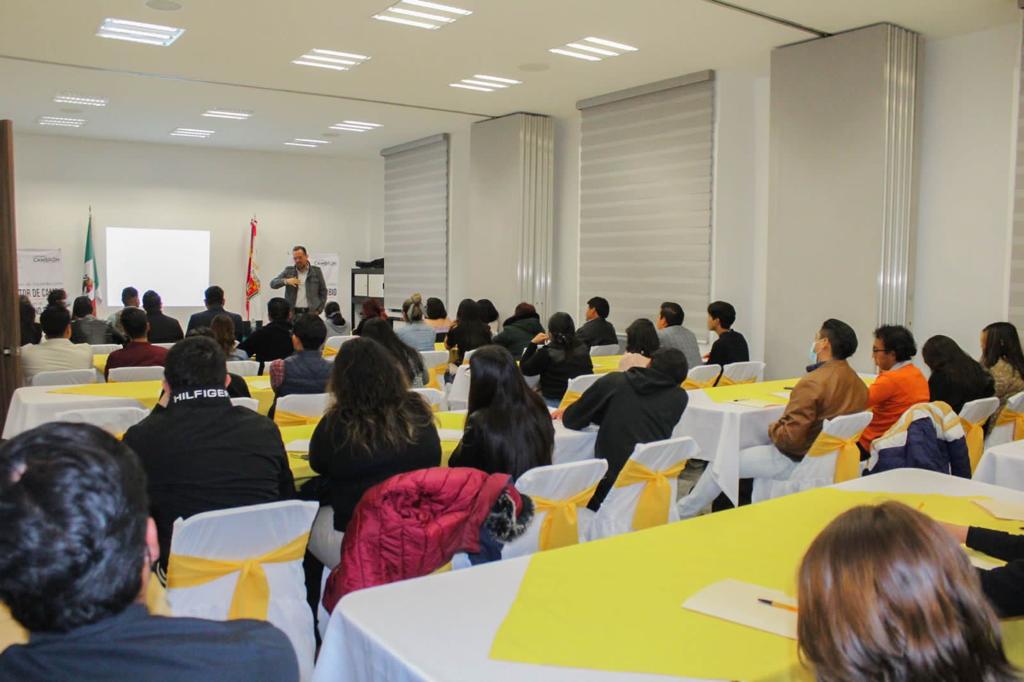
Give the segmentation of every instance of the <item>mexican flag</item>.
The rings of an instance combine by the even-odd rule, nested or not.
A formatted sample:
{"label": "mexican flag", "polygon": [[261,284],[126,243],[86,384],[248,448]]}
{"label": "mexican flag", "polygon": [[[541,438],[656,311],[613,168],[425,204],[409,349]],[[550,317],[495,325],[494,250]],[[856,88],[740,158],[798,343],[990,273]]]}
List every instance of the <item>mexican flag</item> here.
{"label": "mexican flag", "polygon": [[261,288],[256,260],[256,246],[255,242],[257,231],[257,219],[253,217],[250,224],[250,240],[248,258],[248,262],[245,292],[246,320],[250,319],[250,306],[252,299],[259,295]]}
{"label": "mexican flag", "polygon": [[100,294],[100,283],[91,230],[92,226],[92,216],[90,207],[85,248],[82,284],[82,295],[87,295],[92,302],[93,314],[96,313],[97,305],[102,302]]}

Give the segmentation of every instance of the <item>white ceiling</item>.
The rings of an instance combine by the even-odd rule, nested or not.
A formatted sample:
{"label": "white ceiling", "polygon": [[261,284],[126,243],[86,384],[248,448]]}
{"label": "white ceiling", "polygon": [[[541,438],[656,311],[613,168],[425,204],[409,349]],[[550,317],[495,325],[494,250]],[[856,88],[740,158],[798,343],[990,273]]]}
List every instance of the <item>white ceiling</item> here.
{"label": "white ceiling", "polygon": [[[0,81],[0,118],[12,118],[20,131],[166,143],[351,156],[374,156],[381,148],[440,132],[462,130],[483,117],[523,111],[555,115],[571,114],[576,100],[707,68],[763,70],[772,47],[813,37],[808,33],[701,0],[441,0],[475,12],[442,30],[430,31],[379,22],[369,18],[394,0],[179,0],[183,9],[169,12],[149,9],[142,0],[1,0],[0,11]],[[887,19],[936,39],[1020,20],[1015,0],[733,0],[737,4],[830,33]],[[105,16],[183,27],[186,33],[168,48],[95,38],[94,33]],[[638,46],[640,51],[590,64],[546,51],[590,34]],[[314,47],[368,54],[372,60],[346,73],[292,65],[291,61]],[[285,147],[282,143],[295,137],[322,138],[329,125],[346,119],[379,122],[383,127],[370,133],[337,133],[330,145],[314,150]],[[493,93],[457,90],[447,84],[480,73],[523,80],[523,84]],[[68,91],[111,98],[107,108],[81,107],[82,114],[69,113],[51,101],[54,93]],[[42,128],[35,123],[41,115],[79,115],[89,121],[81,130]],[[212,106],[254,111],[248,122],[204,118],[200,114]],[[178,126],[217,130],[208,141],[169,137],[169,132]]]}

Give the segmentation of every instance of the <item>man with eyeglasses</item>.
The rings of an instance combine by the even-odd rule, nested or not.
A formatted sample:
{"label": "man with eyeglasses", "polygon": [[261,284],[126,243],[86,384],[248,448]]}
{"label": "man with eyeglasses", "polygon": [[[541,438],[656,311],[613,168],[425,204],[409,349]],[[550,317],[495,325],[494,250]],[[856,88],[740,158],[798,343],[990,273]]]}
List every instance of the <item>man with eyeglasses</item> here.
{"label": "man with eyeglasses", "polygon": [[929,386],[925,377],[911,361],[917,352],[915,341],[910,331],[903,326],[893,325],[884,325],[875,330],[872,351],[873,359],[879,371],[877,378],[869,390],[868,406],[875,416],[862,435],[859,445],[864,454],[870,452],[871,442],[882,435],[913,405],[930,400]]}

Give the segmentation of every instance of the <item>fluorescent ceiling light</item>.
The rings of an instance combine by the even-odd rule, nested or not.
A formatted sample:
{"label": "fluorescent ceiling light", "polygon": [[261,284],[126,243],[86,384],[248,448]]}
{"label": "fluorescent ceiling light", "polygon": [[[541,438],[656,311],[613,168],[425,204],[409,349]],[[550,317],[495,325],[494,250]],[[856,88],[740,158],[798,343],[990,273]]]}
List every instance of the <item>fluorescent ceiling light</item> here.
{"label": "fluorescent ceiling light", "polygon": [[548,50],[550,52],[588,61],[601,61],[601,58],[594,56],[571,51],[559,48],[553,48]]}
{"label": "fluorescent ceiling light", "polygon": [[367,122],[348,120],[346,120],[341,123],[357,126],[365,126],[371,128],[375,128],[382,127],[382,124]]}
{"label": "fluorescent ceiling light", "polygon": [[317,145],[324,144],[330,144],[330,141],[317,139],[298,138],[294,138],[294,141],[299,142]]}
{"label": "fluorescent ceiling light", "polygon": [[216,132],[215,131],[206,129],[178,128],[170,133],[171,136],[186,137],[205,139]]}
{"label": "fluorescent ceiling light", "polygon": [[69,127],[78,128],[85,124],[85,119],[77,118],[50,116],[43,116],[38,119],[38,124],[44,126]]}
{"label": "fluorescent ceiling light", "polygon": [[205,117],[221,118],[235,120],[245,120],[251,117],[251,112],[217,109],[211,109],[201,114]]}
{"label": "fluorescent ceiling light", "polygon": [[185,29],[113,18],[106,18],[97,30],[96,36],[106,38],[162,46],[168,46],[173,43],[184,33]]}
{"label": "fluorescent ceiling light", "polygon": [[284,144],[288,146],[292,146],[310,148],[316,148],[319,146],[314,144],[309,144],[294,142],[285,142]]}
{"label": "fluorescent ceiling light", "polygon": [[366,55],[315,48],[291,62],[295,64],[339,71],[345,71],[367,61],[371,58]]}
{"label": "fluorescent ceiling light", "polygon": [[493,81],[498,83],[517,84],[521,84],[522,81],[511,79],[486,75],[477,74],[472,77],[480,80]]}
{"label": "fluorescent ceiling light", "polygon": [[[373,15],[373,19],[430,30],[435,30],[453,23],[459,18],[470,15],[471,11],[456,7],[422,0],[401,0],[380,13]],[[424,8],[430,12],[422,11]]]}
{"label": "fluorescent ceiling light", "polygon": [[450,17],[445,17],[440,15],[411,10],[410,10],[397,6],[388,9],[387,11],[408,16],[445,23],[450,23],[455,21],[455,19]]}
{"label": "fluorescent ceiling light", "polygon": [[450,87],[460,88],[478,91],[487,92],[494,92],[494,90],[490,88],[481,87],[472,85],[468,85],[461,83],[450,83]]}
{"label": "fluorescent ceiling light", "polygon": [[441,26],[420,21],[416,21],[412,20],[384,14],[373,15],[374,19],[416,27],[433,30],[439,28]]}
{"label": "fluorescent ceiling light", "polygon": [[340,57],[354,59],[360,61],[365,61],[370,59],[369,56],[360,54],[334,51],[333,50],[319,49],[313,49],[312,53],[319,55],[323,55],[335,57]]}
{"label": "fluorescent ceiling light", "polygon": [[466,78],[457,83],[449,83],[450,87],[454,87],[485,92],[493,92],[497,90],[504,89],[521,83],[521,81],[500,77],[479,74],[471,78]]}
{"label": "fluorescent ceiling light", "polygon": [[403,0],[402,4],[417,6],[458,15],[467,16],[472,14],[471,11],[447,5],[430,2],[426,0]]}
{"label": "fluorescent ceiling light", "polygon": [[309,60],[313,61],[340,64],[349,66],[359,64],[355,60],[343,59],[335,57],[331,57],[314,54],[308,54],[303,56],[303,60]]}
{"label": "fluorescent ceiling light", "polygon": [[331,128],[329,129],[336,130],[352,132],[367,132],[373,129],[367,128],[353,126],[349,126],[340,124],[336,124],[329,127]]}
{"label": "fluorescent ceiling light", "polygon": [[462,83],[497,89],[506,88],[510,86],[507,84],[503,84],[490,82],[471,79],[463,79]]}
{"label": "fluorescent ceiling light", "polygon": [[298,65],[302,65],[328,69],[341,71],[345,71],[349,70],[348,67],[339,65],[309,61],[297,59],[292,61],[292,63]]}
{"label": "fluorescent ceiling light", "polygon": [[633,52],[638,51],[638,48],[628,45],[600,38],[592,37],[585,37],[584,41],[607,47],[612,48],[621,52]]}
{"label": "fluorescent ceiling light", "polygon": [[600,61],[604,58],[616,57],[628,52],[637,52],[638,48],[621,43],[601,38],[587,37],[578,41],[567,43],[564,47],[549,49],[550,52],[588,61]]}
{"label": "fluorescent ceiling light", "polygon": [[607,56],[617,56],[620,54],[609,50],[588,45],[581,43],[576,42],[567,44],[568,47],[578,50],[581,50]]}
{"label": "fluorescent ceiling light", "polygon": [[60,93],[53,98],[54,103],[63,103],[87,106],[103,107],[107,106],[109,100],[107,98],[95,97],[91,97],[68,93]]}

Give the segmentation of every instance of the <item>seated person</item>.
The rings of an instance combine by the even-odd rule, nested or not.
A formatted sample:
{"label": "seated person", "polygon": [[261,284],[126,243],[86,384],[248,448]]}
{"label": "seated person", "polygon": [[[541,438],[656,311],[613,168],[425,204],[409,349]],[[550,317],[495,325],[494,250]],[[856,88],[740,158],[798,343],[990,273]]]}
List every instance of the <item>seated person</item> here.
{"label": "seated person", "polygon": [[543,333],[544,329],[534,306],[527,302],[522,302],[516,306],[513,316],[504,321],[502,331],[493,337],[493,343],[506,348],[515,359],[521,357],[530,340],[538,334]]}
{"label": "seated person", "polygon": [[278,397],[294,394],[316,394],[326,392],[333,363],[323,358],[322,349],[326,336],[326,326],[318,316],[306,313],[298,316],[294,321],[292,339],[294,353],[286,359],[272,361],[269,366],[270,384]]}
{"label": "seated person", "polygon": [[410,391],[406,374],[386,349],[374,340],[360,337],[347,342],[333,363],[332,376],[329,384],[333,399],[328,410],[315,429],[310,442],[309,461],[311,468],[325,479],[321,494],[322,509],[314,524],[310,540],[310,550],[325,566],[332,567],[340,560],[341,538],[356,506],[365,491],[398,473],[441,466],[441,448],[432,410],[422,397]]}
{"label": "seated person", "polygon": [[406,372],[407,379],[411,388],[421,388],[430,382],[430,375],[419,352],[404,344],[386,320],[372,319],[365,322],[362,335],[379,343],[386,348],[393,357]]}
{"label": "seated person", "polygon": [[158,293],[152,290],[147,290],[142,297],[142,304],[150,324],[149,340],[153,343],[171,343],[181,340],[184,336],[181,326],[178,320],[163,313],[162,308],[162,300]]}
{"label": "seated person", "polygon": [[47,296],[47,306],[54,306],[67,307],[67,294],[65,290],[60,288],[50,290]]}
{"label": "seated person", "polygon": [[717,336],[707,357],[706,364],[718,364],[723,366],[734,363],[749,361],[749,352],[746,340],[740,333],[733,330],[732,326],[736,318],[735,308],[729,303],[722,301],[711,302],[708,308],[708,319],[707,324],[708,330],[714,332]]}
{"label": "seated person", "polygon": [[500,315],[492,300],[486,299],[479,299],[477,302],[481,312],[481,321],[487,325],[492,334],[496,331],[497,325]]}
{"label": "seated person", "polygon": [[377,319],[388,320],[387,312],[381,300],[373,298],[367,298],[362,304],[360,314],[360,320],[353,333],[355,335],[361,335],[364,325],[368,320]]}
{"label": "seated person", "polygon": [[36,374],[49,371],[88,369],[93,367],[93,350],[89,344],[74,344],[70,341],[71,333],[70,313],[66,308],[57,306],[47,308],[40,314],[40,325],[46,339],[37,344],[21,347],[20,363],[24,378],[28,383]]}
{"label": "seated person", "polygon": [[38,344],[42,338],[42,333],[40,325],[36,321],[36,310],[30,299],[25,295],[19,295],[19,310],[20,326],[19,345]]}
{"label": "seated person", "polygon": [[122,289],[121,295],[122,309],[112,312],[108,317],[106,321],[111,328],[117,342],[126,344],[129,340],[121,322],[120,317],[124,310],[131,308],[139,308],[140,302],[138,291],[135,287],[129,286]]}
{"label": "seated person", "polygon": [[327,330],[327,337],[330,338],[334,336],[347,336],[351,335],[351,327],[342,314],[340,306],[336,301],[329,301],[324,308],[325,323]]}
{"label": "seated person", "polygon": [[578,376],[594,373],[588,346],[578,338],[572,318],[567,313],[557,312],[549,318],[548,333],[540,333],[533,338],[525,351],[520,364],[520,368],[524,376],[540,376],[539,384],[541,393],[548,405],[557,408],[567,388],[569,380]]}
{"label": "seated person", "polygon": [[121,315],[121,323],[130,341],[124,348],[113,352],[109,355],[105,369],[105,376],[109,378],[110,369],[125,367],[163,367],[168,352],[165,348],[151,344],[148,340],[149,325],[147,315],[143,310],[136,308],[126,308]]}
{"label": "seated person", "polygon": [[639,318],[629,325],[626,330],[626,351],[619,363],[618,368],[621,372],[635,367],[648,367],[654,352],[660,348],[660,342],[657,331],[653,323],[645,318]]}
{"label": "seated person", "polygon": [[96,319],[93,310],[93,302],[86,296],[79,296],[74,300],[72,308],[72,328],[71,343],[104,344],[113,344],[118,342],[115,338],[113,330],[107,322]]}
{"label": "seated person", "polygon": [[804,556],[798,574],[798,603],[797,634],[800,657],[820,680],[885,680],[894,681],[985,680],[991,682],[1008,682],[1019,679],[1004,653],[999,623],[979,589],[979,581],[966,556],[933,519],[898,502],[886,502],[876,506],[858,506],[839,515],[815,539]]}
{"label": "seated person", "polygon": [[178,343],[167,352],[162,399],[152,413],[125,433],[123,442],[138,453],[147,477],[151,512],[156,524],[160,544],[161,568],[165,570],[174,520],[203,512],[283,500],[294,496],[294,483],[279,429],[271,420],[246,408],[232,405],[226,388],[229,382],[223,350],[211,339],[195,335]]}
{"label": "seated person", "polygon": [[645,443],[670,438],[687,405],[688,395],[680,386],[688,374],[688,366],[684,355],[678,349],[662,348],[654,353],[649,367],[635,367],[624,372],[616,372],[605,375],[584,392],[578,401],[567,407],[561,417],[566,428],[581,430],[593,423],[600,426],[595,445],[595,457],[608,460],[608,470],[587,507],[594,510],[599,507],[638,443]]}
{"label": "seated person", "polygon": [[238,347],[234,325],[232,318],[225,314],[218,314],[212,319],[210,328],[214,336],[214,338],[221,347],[228,361],[242,361],[250,359],[248,353]]}
{"label": "seated person", "polygon": [[292,339],[291,307],[283,297],[276,297],[269,300],[267,306],[269,323],[257,329],[237,347],[246,352],[252,359],[265,363],[290,356],[294,350]]}
{"label": "seated person", "polygon": [[[816,336],[812,348],[817,367],[799,381],[793,389],[783,415],[767,430],[771,445],[748,448],[740,452],[739,478],[785,478],[806,454],[820,433],[824,420],[865,411],[868,399],[868,388],[846,360],[856,352],[858,342],[854,330],[842,321],[831,319],[825,321]],[[691,492],[679,501],[677,507],[681,520],[695,516],[722,492],[708,467]]]}
{"label": "seated person", "polygon": [[28,644],[10,646],[0,654],[0,678],[22,682],[136,680],[176,682],[210,679],[238,682],[261,679],[298,682],[298,660],[288,637],[268,623],[254,620],[213,621],[193,618],[151,616],[144,604],[148,581],[155,579],[149,565],[161,554],[153,521],[149,519],[145,477],[136,454],[105,431],[87,424],[48,423],[19,435],[0,446],[0,496],[3,518],[0,528],[0,600],[30,635]]}
{"label": "seated person", "polygon": [[[229,398],[251,397],[251,393],[245,380],[240,374],[228,373],[229,380],[229,384],[227,388]],[[216,339],[211,329],[207,327],[197,327],[188,332],[187,337],[201,336],[216,341]]]}
{"label": "seated person", "polygon": [[402,309],[403,319],[406,324],[396,330],[398,337],[403,343],[417,351],[433,351],[434,347],[436,334],[433,327],[425,322],[421,295],[415,292],[410,298],[403,302]]}
{"label": "seated person", "polygon": [[214,285],[206,289],[204,293],[204,300],[207,310],[191,315],[187,325],[186,332],[198,327],[211,327],[212,321],[219,314],[226,314],[231,318],[235,326],[236,340],[241,342],[244,329],[243,320],[239,314],[225,311],[225,297],[223,289],[219,286]]}
{"label": "seated person", "polygon": [[997,614],[1004,619],[1024,615],[1024,535],[1014,534],[978,527],[969,527],[942,523],[946,530],[961,544],[994,557],[1009,562],[1004,566],[988,570],[978,569],[982,589]]}
{"label": "seated person", "polygon": [[604,297],[594,297],[587,301],[586,322],[578,331],[578,335],[581,341],[589,347],[607,345],[618,345],[618,339],[615,328],[607,319],[610,312],[610,305]]}
{"label": "seated person", "polygon": [[880,372],[869,390],[868,406],[874,414],[872,421],[865,430],[859,442],[864,458],[870,451],[872,441],[881,436],[913,405],[930,401],[930,393],[927,381],[921,372],[911,361],[917,351],[913,335],[903,326],[885,325],[875,330],[872,352],[874,361]]}
{"label": "seated person", "polygon": [[457,366],[462,364],[466,353],[487,344],[491,343],[492,335],[489,327],[482,319],[482,313],[477,302],[471,299],[463,299],[459,305],[456,319],[449,329],[445,341],[445,345],[450,354],[450,364]]}
{"label": "seated person", "polygon": [[434,296],[427,299],[425,311],[426,316],[425,321],[429,326],[433,327],[437,335],[442,336],[447,333],[452,324],[452,320],[448,318],[446,309],[442,301]]}
{"label": "seated person", "polygon": [[695,367],[702,364],[702,360],[697,340],[695,334],[682,325],[686,315],[681,306],[674,302],[663,302],[660,308],[656,324],[661,347],[677,348],[683,352],[687,359],[688,367]]}
{"label": "seated person", "polygon": [[922,358],[931,371],[928,381],[931,402],[941,401],[949,404],[952,409],[959,414],[966,402],[995,396],[995,385],[992,375],[978,362],[969,356],[953,339],[943,335],[937,335],[928,339],[922,348]]}
{"label": "seated person", "polygon": [[461,440],[449,460],[449,467],[473,467],[488,473],[507,473],[515,479],[534,467],[550,465],[554,446],[554,428],[550,414],[540,396],[528,387],[511,354],[505,349],[496,345],[486,345],[470,357],[470,385],[466,426]]}
{"label": "seated person", "polygon": [[1017,329],[1013,324],[1006,322],[996,322],[986,326],[981,333],[982,358],[981,363],[993,377],[996,397],[1000,400],[1000,409],[1004,408],[1008,399],[1024,390],[1024,354]]}

